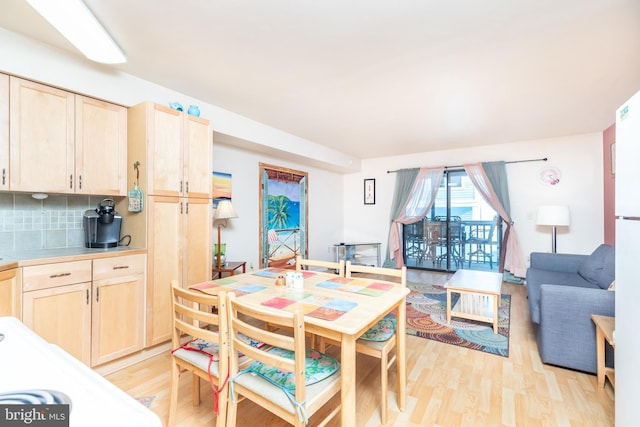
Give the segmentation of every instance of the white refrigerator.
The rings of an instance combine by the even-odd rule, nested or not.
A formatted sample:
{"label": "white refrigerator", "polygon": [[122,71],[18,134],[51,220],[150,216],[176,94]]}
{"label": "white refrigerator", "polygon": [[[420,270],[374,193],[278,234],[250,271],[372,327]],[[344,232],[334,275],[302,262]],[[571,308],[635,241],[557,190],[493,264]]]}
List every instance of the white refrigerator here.
{"label": "white refrigerator", "polygon": [[638,331],[640,308],[640,91],[616,110],[615,174],[616,255],[615,326],[614,336],[615,348],[615,426],[637,426],[640,414],[640,335]]}

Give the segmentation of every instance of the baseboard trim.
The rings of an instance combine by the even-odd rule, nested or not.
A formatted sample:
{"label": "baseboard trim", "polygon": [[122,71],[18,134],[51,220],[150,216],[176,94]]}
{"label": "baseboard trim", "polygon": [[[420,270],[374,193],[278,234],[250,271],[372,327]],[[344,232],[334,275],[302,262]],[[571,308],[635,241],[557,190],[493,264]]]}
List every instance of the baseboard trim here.
{"label": "baseboard trim", "polygon": [[107,375],[141,362],[145,360],[158,355],[171,349],[171,341],[170,341],[148,348],[144,349],[140,351],[124,357],[93,368],[93,370],[103,376]]}

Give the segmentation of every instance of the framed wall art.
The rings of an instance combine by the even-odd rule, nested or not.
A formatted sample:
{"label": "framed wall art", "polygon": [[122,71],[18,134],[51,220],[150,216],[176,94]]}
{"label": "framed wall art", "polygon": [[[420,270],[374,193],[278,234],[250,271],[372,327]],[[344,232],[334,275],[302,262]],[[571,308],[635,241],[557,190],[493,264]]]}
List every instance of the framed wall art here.
{"label": "framed wall art", "polygon": [[213,208],[217,208],[218,203],[223,200],[227,200],[231,201],[232,180],[232,176],[230,173],[226,173],[213,171],[212,184]]}
{"label": "framed wall art", "polygon": [[364,204],[367,205],[371,205],[375,204],[375,179],[365,179],[364,182]]}

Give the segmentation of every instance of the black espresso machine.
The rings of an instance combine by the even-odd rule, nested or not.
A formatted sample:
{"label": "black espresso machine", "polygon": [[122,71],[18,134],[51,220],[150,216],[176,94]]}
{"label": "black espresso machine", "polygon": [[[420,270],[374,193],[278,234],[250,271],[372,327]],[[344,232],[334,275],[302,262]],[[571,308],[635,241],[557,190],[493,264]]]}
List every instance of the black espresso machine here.
{"label": "black espresso machine", "polygon": [[115,210],[115,203],[113,199],[106,198],[100,202],[95,210],[86,210],[83,216],[83,224],[85,236],[85,247],[90,248],[108,248],[117,247],[120,239],[120,234],[122,218]]}

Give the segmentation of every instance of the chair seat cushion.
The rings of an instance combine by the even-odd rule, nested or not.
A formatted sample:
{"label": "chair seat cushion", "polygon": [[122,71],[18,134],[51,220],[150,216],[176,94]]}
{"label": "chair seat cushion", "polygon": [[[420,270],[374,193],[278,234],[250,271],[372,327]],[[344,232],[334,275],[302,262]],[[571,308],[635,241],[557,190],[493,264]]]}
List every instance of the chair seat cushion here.
{"label": "chair seat cushion", "polygon": [[[217,343],[213,343],[209,341],[204,340],[199,337],[184,344],[182,347],[188,350],[195,350],[204,353],[208,354],[211,358],[215,362],[219,361],[219,347]],[[264,343],[254,340],[240,333],[238,335],[241,340],[250,345],[257,348],[261,348],[264,344]]]}
{"label": "chair seat cushion", "polygon": [[[311,385],[323,380],[335,373],[339,368],[339,362],[333,357],[313,349],[306,349],[305,385]],[[288,390],[295,390],[295,375],[293,372],[283,371],[258,361],[253,361],[248,369],[252,372],[262,377],[276,385]],[[288,359],[294,359],[294,352],[276,347],[269,350],[269,352]]]}
{"label": "chair seat cushion", "polygon": [[395,321],[395,316],[388,315],[379,321],[371,328],[364,333],[360,338],[361,339],[369,341],[386,341],[392,337],[395,333],[396,322]]}

